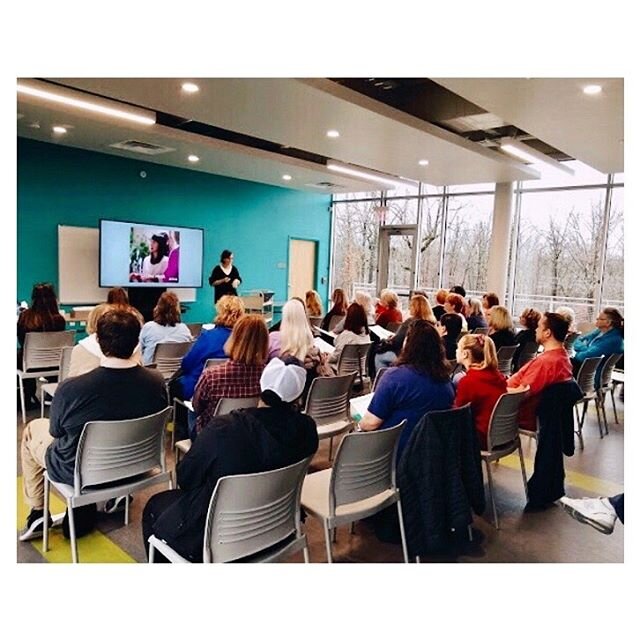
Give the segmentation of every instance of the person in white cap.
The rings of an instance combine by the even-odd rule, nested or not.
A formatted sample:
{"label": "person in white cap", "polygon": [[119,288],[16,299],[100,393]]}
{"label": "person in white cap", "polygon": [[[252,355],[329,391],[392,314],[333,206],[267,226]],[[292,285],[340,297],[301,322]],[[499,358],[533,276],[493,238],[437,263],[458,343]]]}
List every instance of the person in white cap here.
{"label": "person in white cap", "polygon": [[[267,471],[291,465],[316,452],[318,447],[318,439],[315,421],[310,416],[300,413],[294,403],[303,392],[306,378],[306,369],[295,364],[287,364],[277,357],[265,367],[260,380],[261,395],[258,407],[233,411],[229,414],[215,417],[201,431],[191,448],[177,468],[177,481],[179,489],[162,492],[152,496],[145,506],[142,522],[144,546],[148,553],[148,538],[152,534],[168,543],[174,550],[192,562],[202,562],[203,535],[209,502],[218,479],[223,476]],[[164,557],[156,555],[156,561],[164,561]]]}

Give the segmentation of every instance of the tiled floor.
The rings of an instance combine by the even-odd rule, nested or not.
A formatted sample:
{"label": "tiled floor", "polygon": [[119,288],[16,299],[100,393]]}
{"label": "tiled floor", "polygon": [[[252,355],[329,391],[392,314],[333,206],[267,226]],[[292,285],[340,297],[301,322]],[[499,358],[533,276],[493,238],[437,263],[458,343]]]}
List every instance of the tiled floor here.
{"label": "tiled floor", "polygon": [[[483,516],[474,518],[474,542],[456,556],[423,557],[421,562],[479,562],[490,563],[513,562],[535,563],[542,562],[622,562],[624,527],[618,523],[612,535],[607,536],[575,521],[557,506],[540,513],[523,513],[525,498],[517,457],[503,460],[495,466],[494,478],[501,529],[497,532],[491,524],[489,508]],[[610,424],[610,434],[600,440],[593,407],[589,412],[585,429],[585,449],[564,460],[567,473],[566,492],[571,497],[609,495],[623,491],[624,404],[617,400],[620,425]],[[124,527],[122,514],[99,514],[98,531],[82,539],[79,552],[81,561],[101,562],[146,561],[140,523],[142,510],[149,496],[162,488],[156,488],[136,495],[131,508],[129,527]],[[403,561],[400,545],[379,542],[369,524],[357,523],[354,536],[346,526],[338,530],[337,541],[334,545],[334,561],[345,563],[378,562],[391,563]],[[43,557],[40,541],[17,543],[17,561],[27,563],[70,562],[69,544],[58,532],[51,540],[51,551]],[[306,525],[312,562],[326,562],[323,534],[319,523],[310,518]],[[312,465],[312,471],[327,467],[328,441],[323,441]],[[525,440],[524,449],[530,476],[535,450],[535,443]],[[27,511],[18,495],[18,529],[23,523]],[[19,446],[23,426],[18,415],[17,442]],[[613,423],[613,416],[609,400],[608,413]],[[168,452],[169,465],[173,465],[173,455]],[[292,557],[291,562],[300,562],[302,558]],[[36,417],[40,414],[33,410],[29,417]],[[21,472],[18,452],[18,473]]]}

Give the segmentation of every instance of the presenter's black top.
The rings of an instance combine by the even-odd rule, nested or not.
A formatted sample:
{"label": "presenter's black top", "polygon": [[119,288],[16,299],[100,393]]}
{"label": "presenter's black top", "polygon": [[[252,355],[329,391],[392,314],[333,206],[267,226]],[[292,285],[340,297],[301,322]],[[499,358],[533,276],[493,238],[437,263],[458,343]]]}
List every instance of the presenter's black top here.
{"label": "presenter's black top", "polygon": [[[224,295],[237,295],[237,290],[231,285],[236,278],[242,283],[242,280],[236,267],[232,266],[231,270],[228,275],[223,270],[220,264],[219,264],[214,267],[209,278],[209,284],[214,287],[214,304]],[[216,281],[221,280],[225,278],[229,278],[229,282],[224,282],[218,285],[212,284]]]}

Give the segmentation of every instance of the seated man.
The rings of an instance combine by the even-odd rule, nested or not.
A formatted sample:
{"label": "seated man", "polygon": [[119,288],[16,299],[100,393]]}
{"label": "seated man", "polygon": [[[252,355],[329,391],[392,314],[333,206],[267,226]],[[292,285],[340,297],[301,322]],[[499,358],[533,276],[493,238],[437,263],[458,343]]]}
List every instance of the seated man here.
{"label": "seated man", "polygon": [[536,410],[542,390],[553,384],[570,380],[572,376],[572,367],[567,353],[563,346],[563,342],[566,336],[569,324],[565,318],[556,313],[546,312],[540,320],[535,332],[536,341],[543,347],[544,351],[534,359],[527,363],[516,373],[507,379],[507,387],[512,388],[530,386],[529,395],[522,402],[519,415],[521,428],[536,432]]}
{"label": "seated man", "polygon": [[21,457],[25,500],[31,508],[25,527],[20,534],[20,540],[27,540],[41,534],[44,514],[44,471],[47,470],[52,480],[73,485],[76,452],[80,436],[85,424],[90,421],[132,419],[155,413],[163,409],[167,404],[164,382],[161,374],[140,366],[133,355],[138,343],[141,326],[137,317],[127,309],[117,308],[102,315],[97,324],[97,339],[103,356],[99,367],[85,374],[65,380],[58,388],[52,402],[50,419],[35,419],[24,428],[21,445]]}
{"label": "seated man", "polygon": [[[303,393],[306,377],[305,369],[295,364],[286,364],[276,357],[265,368],[260,380],[261,398],[258,407],[235,411],[230,414],[214,417],[200,433],[191,448],[177,468],[177,481],[180,488],[155,494],[148,502],[143,513],[143,542],[148,552],[148,538],[153,534],[166,542],[177,552],[191,562],[202,562],[204,528],[210,500],[218,479],[223,476],[261,472],[281,468],[295,463],[314,453],[319,446],[315,421],[309,416],[298,412],[293,402]],[[166,561],[161,554],[156,554],[156,562]]]}

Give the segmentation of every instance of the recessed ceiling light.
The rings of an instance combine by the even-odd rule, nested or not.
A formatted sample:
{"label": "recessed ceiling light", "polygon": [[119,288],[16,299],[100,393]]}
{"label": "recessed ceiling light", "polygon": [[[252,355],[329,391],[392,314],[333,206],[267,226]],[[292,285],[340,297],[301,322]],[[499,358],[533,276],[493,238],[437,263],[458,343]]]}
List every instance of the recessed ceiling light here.
{"label": "recessed ceiling light", "polygon": [[194,163],[198,162],[200,159],[197,155],[193,155],[193,154],[188,156],[188,161]]}
{"label": "recessed ceiling light", "polygon": [[601,85],[597,85],[593,84],[595,85],[588,85],[583,88],[583,92],[587,95],[596,95],[602,92],[602,87]]}
{"label": "recessed ceiling light", "polygon": [[182,90],[186,92],[187,93],[195,93],[199,91],[199,86],[194,83],[190,82],[186,82],[182,84]]}
{"label": "recessed ceiling light", "polygon": [[429,165],[429,161],[425,159],[422,159],[418,161],[418,164],[421,166],[425,166]]}
{"label": "recessed ceiling light", "polygon": [[340,135],[339,131],[335,130],[328,130],[326,134],[328,138],[329,137],[332,138],[336,138],[340,137]]}
{"label": "recessed ceiling light", "polygon": [[65,127],[61,126],[54,126],[52,129],[54,133],[59,134],[65,134],[67,133],[67,129]]}
{"label": "recessed ceiling light", "polygon": [[292,180],[292,176],[288,174],[284,174],[282,177],[283,180],[288,181]]}

